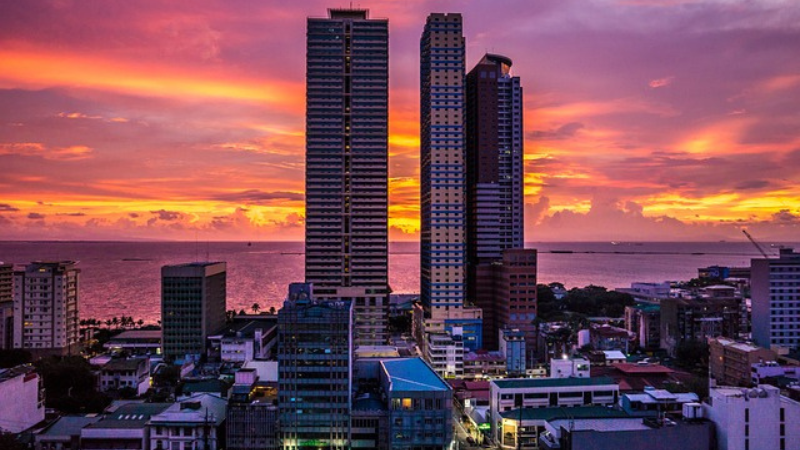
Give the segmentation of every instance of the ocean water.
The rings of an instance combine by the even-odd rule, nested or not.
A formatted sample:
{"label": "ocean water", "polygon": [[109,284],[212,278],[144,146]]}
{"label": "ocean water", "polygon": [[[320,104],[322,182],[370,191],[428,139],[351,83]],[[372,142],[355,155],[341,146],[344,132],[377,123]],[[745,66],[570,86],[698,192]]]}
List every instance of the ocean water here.
{"label": "ocean water", "polygon": [[[0,242],[0,261],[23,264],[36,260],[75,260],[82,271],[80,290],[80,317],[104,319],[124,315],[154,323],[160,316],[160,266],[201,260],[226,261],[228,269],[228,309],[249,309],[257,302],[262,310],[280,307],[288,284],[303,279],[303,244],[270,242],[213,242],[205,243],[183,242]],[[686,280],[696,276],[697,268],[712,265],[749,266],[750,259],[761,256],[750,242],[683,243],[548,243],[527,243],[540,251],[538,275],[539,283],[562,282],[568,287],[580,287],[592,284],[610,288],[625,287],[636,281]],[[390,284],[395,293],[414,293],[419,291],[419,245],[415,243],[393,243],[390,247]],[[777,255],[777,244],[764,243],[768,252]]]}

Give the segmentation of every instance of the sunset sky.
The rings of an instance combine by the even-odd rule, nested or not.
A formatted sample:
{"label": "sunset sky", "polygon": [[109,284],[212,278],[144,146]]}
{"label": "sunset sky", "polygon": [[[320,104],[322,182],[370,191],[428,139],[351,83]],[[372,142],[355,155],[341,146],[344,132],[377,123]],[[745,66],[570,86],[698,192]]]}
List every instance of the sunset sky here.
{"label": "sunset sky", "polygon": [[[464,16],[468,71],[487,51],[510,56],[525,91],[526,241],[629,240],[743,240],[743,226],[761,241],[800,240],[800,2],[793,0],[490,0],[353,2],[390,23],[390,235],[393,240],[417,241],[419,224],[419,38],[429,12],[461,12]],[[0,239],[70,239],[301,240],[303,236],[305,17],[326,15],[326,8],[348,6],[346,1],[191,0],[151,1],[82,0],[20,1],[0,1]]]}

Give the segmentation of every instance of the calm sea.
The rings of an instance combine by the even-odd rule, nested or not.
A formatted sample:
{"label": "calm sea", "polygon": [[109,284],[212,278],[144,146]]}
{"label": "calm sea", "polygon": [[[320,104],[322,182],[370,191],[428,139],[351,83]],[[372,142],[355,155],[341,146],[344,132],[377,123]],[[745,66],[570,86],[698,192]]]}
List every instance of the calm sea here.
{"label": "calm sea", "polygon": [[[303,280],[303,244],[267,242],[216,242],[206,243],[172,242],[0,242],[0,261],[22,264],[35,260],[75,260],[81,269],[80,317],[104,319],[124,315],[151,322],[159,319],[160,297],[160,266],[167,264],[204,260],[226,261],[228,265],[228,309],[249,309],[256,302],[263,309],[280,308],[288,283]],[[565,283],[569,287],[580,287],[591,284],[612,288],[629,286],[631,282],[646,281],[685,280],[696,276],[697,268],[712,265],[749,266],[750,258],[760,256],[751,243],[566,243],[529,243],[528,247],[539,249],[539,281],[546,283],[557,281]],[[390,248],[390,282],[395,293],[413,293],[419,290],[419,247],[417,243],[393,243]],[[764,244],[769,253],[778,254],[774,245]]]}

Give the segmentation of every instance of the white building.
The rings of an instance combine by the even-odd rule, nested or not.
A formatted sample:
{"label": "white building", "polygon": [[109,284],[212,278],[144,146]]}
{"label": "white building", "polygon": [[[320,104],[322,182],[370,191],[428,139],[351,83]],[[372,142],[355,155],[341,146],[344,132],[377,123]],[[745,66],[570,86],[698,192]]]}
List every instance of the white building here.
{"label": "white building", "polygon": [[19,433],[44,420],[45,411],[44,404],[44,392],[40,384],[41,379],[31,366],[19,366],[11,369],[0,369],[0,432]]}
{"label": "white building", "polygon": [[757,388],[735,388],[727,387],[711,388],[710,397],[703,405],[704,415],[715,423],[718,450],[777,450],[796,449],[800,440],[800,403],[780,395],[780,390],[770,385],[761,385]]}
{"label": "white building", "polygon": [[79,338],[78,307],[78,296],[79,270],[71,260],[60,262],[34,262],[26,266],[24,270],[14,272],[14,347],[28,350],[36,357],[51,354],[77,354]]}
{"label": "white building", "polygon": [[550,360],[550,378],[568,378],[572,377],[581,378],[590,378],[590,361],[583,358],[567,358],[557,359],[555,358]]}
{"label": "white building", "polygon": [[100,391],[116,391],[127,387],[135,390],[138,396],[144,394],[149,389],[150,381],[150,362],[148,358],[129,358],[127,359],[113,359],[107,363],[101,368],[98,382]]}
{"label": "white building", "polygon": [[162,412],[152,416],[147,426],[149,431],[150,449],[155,450],[215,450],[223,446],[224,442],[218,441],[226,414],[227,400],[208,394],[198,394],[174,404]]}
{"label": "white building", "polygon": [[784,377],[793,379],[796,381],[800,381],[800,367],[794,366],[783,366],[775,361],[766,361],[757,363],[751,365],[751,373],[753,385],[758,385],[764,383],[764,380],[770,378]]}
{"label": "white building", "polygon": [[[596,377],[594,378],[571,378],[499,379],[490,381],[490,411],[492,435],[495,442],[503,443],[504,448],[509,441],[506,436],[510,427],[516,429],[518,425],[514,416],[522,415],[522,427],[531,426],[524,423],[528,420],[539,420],[543,418],[523,413],[527,411],[550,408],[593,406],[613,406],[619,399],[619,386],[610,377]],[[520,413],[510,413],[512,410]],[[536,442],[535,436],[531,442]],[[513,441],[512,446],[517,444]]]}
{"label": "white building", "polygon": [[426,359],[435,371],[444,378],[461,378],[464,374],[464,346],[462,341],[459,336],[452,336],[448,333],[428,333],[426,337],[428,341],[425,349],[426,353]]}

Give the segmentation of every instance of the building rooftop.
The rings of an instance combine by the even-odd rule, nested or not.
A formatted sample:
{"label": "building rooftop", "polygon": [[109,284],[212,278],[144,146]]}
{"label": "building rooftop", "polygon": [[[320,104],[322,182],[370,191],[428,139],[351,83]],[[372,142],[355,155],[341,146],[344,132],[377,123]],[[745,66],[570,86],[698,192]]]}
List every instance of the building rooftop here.
{"label": "building rooftop", "polygon": [[699,398],[697,394],[691,393],[671,393],[668,391],[661,389],[647,389],[643,392],[639,393],[632,393],[622,394],[632,402],[639,402],[645,404],[654,404],[662,402],[672,402],[683,403],[698,402]]}
{"label": "building rooftop", "polygon": [[645,364],[637,363],[615,363],[611,365],[624,374],[669,374],[675,371],[662,365],[646,363]]}
{"label": "building rooftop", "polygon": [[12,368],[0,369],[0,383],[18,377],[16,376],[25,375],[34,372],[35,368],[31,365],[20,365]]}
{"label": "building rooftop", "polygon": [[88,414],[86,415],[70,415],[61,417],[41,431],[38,435],[43,436],[55,437],[58,436],[76,436],[80,435],[80,430],[88,425],[98,421],[102,418],[96,414]]}
{"label": "building rooftop", "polygon": [[621,359],[625,360],[628,358],[625,354],[618,350],[612,350],[610,351],[603,351],[604,355],[607,360],[612,359],[616,360]]}
{"label": "building rooftop", "polygon": [[525,420],[535,420],[550,421],[560,419],[597,418],[627,418],[631,416],[624,411],[612,408],[600,406],[586,406],[582,407],[568,407],[528,408],[515,409],[500,413],[502,417],[508,419],[515,419],[519,420],[520,416]]}
{"label": "building rooftop", "polygon": [[608,418],[590,418],[568,419],[566,418],[548,421],[558,430],[562,427],[571,431],[578,431],[591,430],[601,432],[613,432],[626,431],[649,430],[653,428],[645,424],[642,418],[635,418],[612,417]]}
{"label": "building rooftop", "polygon": [[130,403],[119,407],[112,413],[103,416],[101,420],[88,425],[87,428],[143,428],[153,415],[159,414],[172,405],[172,403]]}
{"label": "building rooftop", "polygon": [[118,341],[160,341],[162,336],[162,330],[128,330],[110,338],[109,342]]}
{"label": "building rooftop", "polygon": [[449,391],[450,387],[424,362],[419,358],[403,358],[386,360],[380,362],[390,382],[390,390],[395,391]]}
{"label": "building rooftop", "polygon": [[506,358],[498,351],[493,351],[489,352],[470,352],[465,354],[463,358],[464,362],[499,362],[497,363],[505,362]]}
{"label": "building rooftop", "polygon": [[114,371],[136,371],[143,363],[147,363],[145,358],[116,358],[111,360],[100,369],[107,372]]}
{"label": "building rooftop", "polygon": [[611,377],[591,377],[589,378],[535,378],[505,379],[493,380],[490,382],[502,389],[529,388],[569,387],[572,386],[586,386],[609,385],[617,384]]}
{"label": "building rooftop", "polygon": [[173,425],[181,426],[185,424],[210,423],[217,427],[226,419],[227,400],[208,394],[198,394],[185,399],[171,405],[164,411],[151,417],[151,423],[161,425]]}

